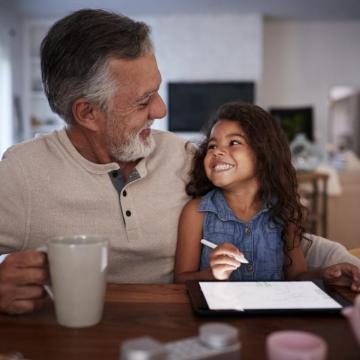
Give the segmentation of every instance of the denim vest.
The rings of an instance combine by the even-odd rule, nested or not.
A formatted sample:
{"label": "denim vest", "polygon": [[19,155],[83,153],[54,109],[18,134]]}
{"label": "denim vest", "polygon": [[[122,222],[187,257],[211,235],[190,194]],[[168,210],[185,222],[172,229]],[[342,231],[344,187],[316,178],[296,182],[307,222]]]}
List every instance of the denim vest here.
{"label": "denim vest", "polygon": [[[243,281],[251,281],[256,280],[260,281],[279,280],[283,279],[283,243],[281,239],[281,226],[273,222],[269,216],[269,209],[265,207],[251,219],[250,223],[246,223],[236,217],[228,205],[221,190],[215,189],[205,195],[201,200],[198,209],[199,212],[204,212],[203,237],[204,238],[216,244],[220,244],[226,242],[231,243],[237,247],[243,254],[250,264],[243,264],[235,271],[231,275],[230,280]],[[209,267],[209,253],[213,250],[206,246],[202,246],[200,265],[201,270]]]}

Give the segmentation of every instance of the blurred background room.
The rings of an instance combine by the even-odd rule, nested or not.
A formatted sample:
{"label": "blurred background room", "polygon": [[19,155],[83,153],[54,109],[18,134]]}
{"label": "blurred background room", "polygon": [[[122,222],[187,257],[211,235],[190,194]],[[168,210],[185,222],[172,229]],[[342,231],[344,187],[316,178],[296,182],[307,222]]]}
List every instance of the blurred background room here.
{"label": "blurred background room", "polygon": [[199,131],[211,114],[221,103],[232,100],[241,100],[258,104],[271,112],[278,120],[288,136],[298,177],[303,202],[309,210],[306,225],[308,231],[343,243],[349,249],[360,247],[360,221],[358,216],[360,195],[360,0],[109,0],[63,0],[59,1],[37,0],[0,0],[0,158],[8,146],[63,127],[62,120],[50,110],[42,88],[40,69],[39,46],[48,29],[58,18],[81,8],[101,8],[118,12],[148,23],[151,27],[158,62],[163,79],[160,94],[168,106],[168,117],[154,123],[153,127],[176,132],[181,136],[196,141],[200,136]]}

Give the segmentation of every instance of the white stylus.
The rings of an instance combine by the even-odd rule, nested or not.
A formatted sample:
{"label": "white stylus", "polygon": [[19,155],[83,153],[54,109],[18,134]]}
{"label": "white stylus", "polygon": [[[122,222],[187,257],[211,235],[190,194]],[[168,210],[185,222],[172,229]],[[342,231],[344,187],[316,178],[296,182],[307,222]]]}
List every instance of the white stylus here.
{"label": "white stylus", "polygon": [[[209,248],[214,249],[218,246],[217,245],[205,239],[201,239],[201,243],[206,246],[211,247]],[[243,256],[245,255],[234,255],[234,258],[241,263],[245,263],[246,264],[250,262]]]}

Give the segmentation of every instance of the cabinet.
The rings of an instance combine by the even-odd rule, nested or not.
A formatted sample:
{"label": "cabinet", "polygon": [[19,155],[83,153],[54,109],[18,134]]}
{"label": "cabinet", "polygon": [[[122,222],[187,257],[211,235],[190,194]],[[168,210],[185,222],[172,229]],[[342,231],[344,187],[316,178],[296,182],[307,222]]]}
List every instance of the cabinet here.
{"label": "cabinet", "polygon": [[41,79],[40,52],[40,45],[42,40],[46,34],[53,21],[29,21],[24,24],[24,82],[23,105],[23,132],[24,130],[23,139],[33,138],[36,134],[47,133],[63,126],[63,122],[59,116],[52,112],[49,105],[43,90]]}
{"label": "cabinet", "polygon": [[330,239],[335,240],[341,243],[349,249],[360,247],[360,227],[359,214],[360,192],[360,172],[357,168],[352,170],[346,170],[338,172],[340,182],[342,191],[340,195],[329,196],[329,229],[328,233]]}

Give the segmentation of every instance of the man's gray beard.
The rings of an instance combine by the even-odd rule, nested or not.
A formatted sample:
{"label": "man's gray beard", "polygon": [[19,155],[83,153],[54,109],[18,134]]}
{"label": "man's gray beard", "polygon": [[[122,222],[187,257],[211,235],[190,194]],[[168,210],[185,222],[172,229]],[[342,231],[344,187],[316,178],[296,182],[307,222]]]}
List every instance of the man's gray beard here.
{"label": "man's gray beard", "polygon": [[145,141],[141,139],[140,135],[141,129],[138,133],[130,135],[126,144],[117,145],[111,144],[109,150],[111,154],[116,160],[126,162],[134,161],[149,156],[155,148],[155,142],[151,132]]}

